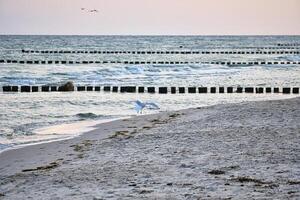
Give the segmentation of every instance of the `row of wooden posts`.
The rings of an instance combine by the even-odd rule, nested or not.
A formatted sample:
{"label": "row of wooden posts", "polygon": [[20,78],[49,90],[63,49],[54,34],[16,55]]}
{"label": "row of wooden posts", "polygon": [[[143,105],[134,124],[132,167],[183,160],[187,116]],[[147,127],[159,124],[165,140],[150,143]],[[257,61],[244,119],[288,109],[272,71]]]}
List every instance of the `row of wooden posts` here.
{"label": "row of wooden posts", "polygon": [[22,50],[22,53],[31,53],[52,54],[300,54],[300,50],[286,51],[288,50],[267,51],[256,50],[254,51],[219,51],[110,51],[84,50],[55,50]]}
{"label": "row of wooden posts", "polygon": [[[169,93],[173,94],[180,93],[178,94],[187,93],[255,93],[259,94],[268,93],[272,93],[295,94],[299,94],[299,87],[282,87],[284,88],[276,87],[159,87],[129,86],[74,86],[73,91],[83,92],[86,91],[92,91],[101,92],[99,91],[108,92],[135,93],[154,93],[165,94]],[[59,86],[48,86],[2,86],[3,92],[54,92],[61,91]]]}
{"label": "row of wooden posts", "polygon": [[300,64],[300,61],[249,61],[245,62],[239,61],[212,61],[208,62],[202,61],[195,61],[191,62],[185,61],[79,61],[53,60],[41,60],[43,61],[37,60],[14,60],[8,59],[6,60],[0,60],[0,63],[4,63],[9,64],[13,63],[26,64],[138,64],[142,65],[147,64],[169,64],[167,65],[174,64],[178,65],[187,64],[209,64],[226,65],[230,66],[243,65],[247,66],[256,65],[291,65]]}
{"label": "row of wooden posts", "polygon": [[300,43],[278,43],[277,46],[284,47],[288,46],[291,47],[291,46],[294,47],[292,46],[296,47],[300,47]]}

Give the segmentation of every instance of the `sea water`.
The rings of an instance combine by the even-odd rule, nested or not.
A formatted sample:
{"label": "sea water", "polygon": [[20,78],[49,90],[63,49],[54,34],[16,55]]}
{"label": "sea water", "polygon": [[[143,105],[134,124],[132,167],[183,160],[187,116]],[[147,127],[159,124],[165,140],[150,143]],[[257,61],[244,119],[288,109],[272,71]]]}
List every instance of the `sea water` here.
{"label": "sea water", "polygon": [[[89,121],[93,123],[99,120],[108,119],[114,119],[136,115],[134,108],[134,101],[137,100],[153,102],[159,105],[160,110],[146,110],[145,114],[225,103],[288,98],[300,95],[264,94],[128,94],[98,92],[42,93],[6,93],[0,92],[0,150],[21,145],[73,136],[68,132],[59,134],[54,131],[43,134],[39,130],[43,127]],[[277,44],[300,44],[300,36],[6,36],[2,35],[0,39],[0,59],[23,60],[28,60],[107,61],[165,61],[194,62],[229,61],[233,62],[278,61],[300,61],[300,54],[80,54],[74,53],[62,54],[22,53],[22,49],[56,51],[65,50],[76,51],[80,50],[87,51],[218,51],[300,51],[300,46],[294,46],[290,50]],[[300,86],[300,65],[253,65],[249,66],[241,65],[232,66],[220,65],[198,64],[165,65],[157,64],[140,65],[128,64],[0,64],[0,86],[7,85],[30,85],[61,84],[71,80],[77,85],[105,85],[120,86],[124,85],[143,86],[174,86],[178,87],[199,86],[272,86],[282,87],[287,86]],[[283,49],[261,49],[274,47]]]}

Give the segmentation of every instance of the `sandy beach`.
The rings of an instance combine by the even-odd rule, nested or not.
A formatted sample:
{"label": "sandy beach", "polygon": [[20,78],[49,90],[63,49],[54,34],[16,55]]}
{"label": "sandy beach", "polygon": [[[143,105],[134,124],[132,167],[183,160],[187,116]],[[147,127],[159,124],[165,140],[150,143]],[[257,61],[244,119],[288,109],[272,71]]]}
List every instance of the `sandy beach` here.
{"label": "sandy beach", "polygon": [[251,102],[221,105],[141,116],[97,125],[96,129],[73,139],[29,146],[23,148],[6,151],[0,154],[0,199],[300,199],[300,98],[286,100]]}

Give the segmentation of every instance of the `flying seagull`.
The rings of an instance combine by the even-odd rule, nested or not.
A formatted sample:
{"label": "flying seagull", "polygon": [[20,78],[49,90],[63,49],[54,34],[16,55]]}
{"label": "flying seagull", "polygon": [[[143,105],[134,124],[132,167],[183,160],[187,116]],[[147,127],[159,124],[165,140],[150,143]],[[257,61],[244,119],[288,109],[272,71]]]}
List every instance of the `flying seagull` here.
{"label": "flying seagull", "polygon": [[98,10],[94,9],[93,10],[89,10],[89,12],[96,12],[97,14]]}
{"label": "flying seagull", "polygon": [[96,9],[92,9],[90,10],[82,7],[81,10],[81,11],[85,11],[91,13],[97,13],[100,11]]}
{"label": "flying seagull", "polygon": [[154,103],[148,102],[142,103],[142,102],[138,100],[136,101],[135,102],[135,110],[138,111],[136,112],[141,114],[144,108],[150,109],[153,110],[158,110],[160,109],[159,106]]}

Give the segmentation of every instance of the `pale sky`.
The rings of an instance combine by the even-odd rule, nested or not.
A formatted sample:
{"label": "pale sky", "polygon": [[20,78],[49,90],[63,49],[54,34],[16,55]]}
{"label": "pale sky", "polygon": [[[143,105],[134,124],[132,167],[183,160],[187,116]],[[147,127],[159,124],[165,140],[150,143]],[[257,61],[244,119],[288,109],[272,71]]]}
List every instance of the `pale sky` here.
{"label": "pale sky", "polygon": [[[0,0],[0,34],[43,34],[92,35],[176,35],[226,35],[230,34],[239,35],[300,35],[300,0]],[[98,9],[99,13],[90,13],[80,8],[93,9]]]}

